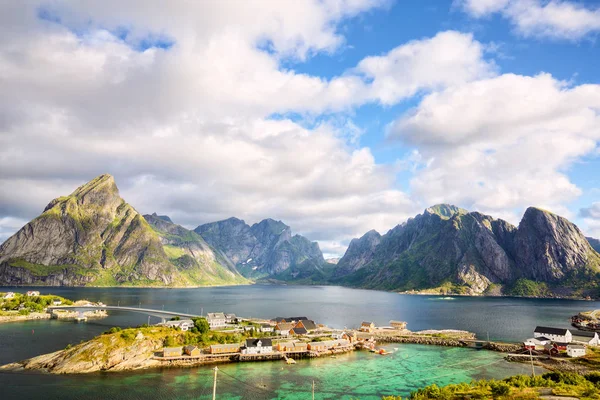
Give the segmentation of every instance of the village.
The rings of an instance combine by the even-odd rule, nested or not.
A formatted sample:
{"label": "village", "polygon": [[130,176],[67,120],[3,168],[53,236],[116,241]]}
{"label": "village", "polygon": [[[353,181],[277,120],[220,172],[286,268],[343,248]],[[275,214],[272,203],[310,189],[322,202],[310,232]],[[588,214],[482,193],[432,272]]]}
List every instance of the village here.
{"label": "village", "polygon": [[594,331],[573,330],[565,328],[560,328],[537,326],[534,331],[534,337],[530,338],[523,342],[523,349],[531,355],[546,355],[554,357],[563,356],[575,358],[586,356],[588,347],[598,347],[600,344],[600,339],[598,333]]}
{"label": "village", "polygon": [[[362,322],[358,330],[335,330],[302,316],[290,317],[278,317],[271,320],[249,319],[239,318],[232,314],[218,313],[208,313],[205,317],[211,330],[219,332],[248,332],[252,335],[242,343],[214,344],[204,349],[192,345],[172,347],[164,347],[161,352],[157,352],[153,358],[167,363],[176,361],[213,362],[242,361],[284,360],[289,364],[294,364],[296,358],[330,356],[363,348],[382,355],[386,354],[385,350],[375,348],[376,341],[373,336],[377,331],[399,332],[406,331],[406,321],[390,321],[390,325],[385,327],[376,327],[373,322]],[[195,323],[191,320],[173,320],[159,324],[184,331],[192,329]]]}

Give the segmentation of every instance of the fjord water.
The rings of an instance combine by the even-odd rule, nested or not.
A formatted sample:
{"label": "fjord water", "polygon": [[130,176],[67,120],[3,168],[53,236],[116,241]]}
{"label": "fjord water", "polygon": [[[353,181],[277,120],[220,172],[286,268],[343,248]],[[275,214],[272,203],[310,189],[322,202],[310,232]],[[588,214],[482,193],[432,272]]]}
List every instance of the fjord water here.
{"label": "fjord water", "polygon": [[[464,297],[414,296],[384,292],[325,286],[276,286],[255,285],[245,286],[184,289],[102,288],[36,288],[44,293],[52,293],[69,298],[99,301],[112,305],[137,306],[193,313],[224,311],[247,317],[269,318],[279,316],[303,315],[337,328],[356,327],[363,320],[369,320],[384,326],[392,319],[407,320],[409,329],[462,329],[472,331],[482,338],[517,341],[531,336],[535,325],[569,327],[569,317],[582,310],[600,308],[600,303],[568,300]],[[331,358],[304,360],[290,367],[281,362],[247,363],[221,365],[220,398],[307,398],[313,378],[317,386],[317,398],[378,398],[384,394],[407,394],[412,389],[433,383],[443,384],[485,377],[500,378],[525,371],[523,365],[506,363],[498,353],[465,349],[409,345],[390,345],[388,349],[399,348],[396,353],[381,357],[363,351]],[[71,376],[54,376],[35,374],[0,374],[0,398],[95,398],[118,399],[147,398],[201,398],[210,391],[212,382],[211,367],[173,369]],[[148,322],[147,316],[126,313],[113,313],[107,318],[80,324],[50,320],[0,324],[0,365],[54,351],[90,338],[114,326],[133,326]],[[2,289],[24,291],[30,288]],[[265,385],[261,390],[255,385]]]}

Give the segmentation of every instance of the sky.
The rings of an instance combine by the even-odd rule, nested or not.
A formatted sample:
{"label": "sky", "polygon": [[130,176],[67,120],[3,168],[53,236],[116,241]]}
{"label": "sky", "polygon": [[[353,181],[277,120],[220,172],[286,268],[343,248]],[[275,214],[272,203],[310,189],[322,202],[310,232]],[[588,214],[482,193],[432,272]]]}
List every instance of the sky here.
{"label": "sky", "polygon": [[342,256],[350,240],[374,228],[383,233],[437,203],[448,203],[518,223],[527,206],[542,207],[572,220],[588,235],[600,238],[600,1],[552,0],[274,0],[163,2],[149,0],[45,1],[0,1],[0,242],[41,213],[48,202],[105,172],[114,175],[122,197],[142,213],[163,213],[187,228],[235,216],[251,224],[268,217],[284,221],[295,232],[317,241],[326,256]]}

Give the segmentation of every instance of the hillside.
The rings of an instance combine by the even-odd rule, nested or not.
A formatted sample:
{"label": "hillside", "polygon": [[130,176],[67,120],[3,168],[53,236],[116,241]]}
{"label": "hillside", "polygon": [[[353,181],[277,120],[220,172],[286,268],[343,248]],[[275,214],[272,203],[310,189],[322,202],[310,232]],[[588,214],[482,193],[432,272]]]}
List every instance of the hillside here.
{"label": "hillside", "polygon": [[230,259],[244,276],[254,278],[261,278],[280,274],[291,268],[302,266],[306,268],[319,267],[323,265],[325,261],[317,243],[312,242],[300,235],[292,235],[291,228],[282,222],[271,219],[266,219],[250,226],[242,220],[235,218],[228,219],[198,226],[195,230],[206,242]]}
{"label": "hillside", "polygon": [[581,296],[590,294],[596,297],[594,281],[600,282],[600,256],[590,245],[579,229],[566,219],[546,211],[531,207],[526,211],[520,224],[516,227],[505,221],[476,212],[472,212],[449,205],[439,205],[425,209],[423,213],[392,229],[383,236],[372,230],[360,238],[352,240],[344,256],[339,262],[333,274],[332,282],[345,285],[402,291],[423,290],[444,293],[480,294],[503,288],[505,295],[514,290],[520,295],[526,295],[546,290],[567,295]]}
{"label": "hillside", "polygon": [[121,198],[113,177],[106,173],[81,186],[69,195],[52,200],[44,210],[42,214],[28,223],[0,246],[0,285],[97,286],[190,286],[204,284],[199,266],[181,266],[171,261],[159,236],[138,212]]}

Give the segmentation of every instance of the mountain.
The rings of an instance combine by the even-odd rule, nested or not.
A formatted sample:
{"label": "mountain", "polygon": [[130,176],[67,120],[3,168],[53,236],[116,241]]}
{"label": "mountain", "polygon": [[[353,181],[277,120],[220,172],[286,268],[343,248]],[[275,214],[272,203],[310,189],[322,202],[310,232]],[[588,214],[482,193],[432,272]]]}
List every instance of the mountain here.
{"label": "mountain", "polygon": [[159,238],[170,261],[179,268],[180,273],[195,283],[204,285],[248,283],[246,279],[240,275],[235,266],[227,257],[210,246],[196,233],[172,222],[168,216],[159,216],[155,213],[150,215],[144,215],[144,219],[148,222]]}
{"label": "mountain", "polygon": [[220,251],[235,264],[239,271],[246,277],[264,277],[278,274],[300,265],[308,271],[324,264],[324,259],[317,243],[312,242],[300,235],[292,235],[291,228],[282,222],[271,219],[266,219],[250,226],[242,220],[235,218],[230,218],[226,220],[200,225],[194,230],[209,244]]}
{"label": "mountain", "polygon": [[572,291],[587,289],[585,281],[591,278],[600,280],[600,256],[590,245],[579,229],[565,218],[531,206],[525,213],[518,228],[507,222],[478,212],[472,212],[450,205],[442,204],[428,208],[421,214],[392,229],[381,237],[376,231],[370,231],[360,238],[352,240],[348,249],[333,272],[332,282],[361,287],[397,290],[431,290],[475,294],[488,292],[503,286],[506,293],[517,288],[545,285],[543,289],[567,283]]}
{"label": "mountain", "polygon": [[595,251],[600,253],[600,240],[594,238],[588,237],[586,238],[592,247]]}
{"label": "mountain", "polygon": [[166,252],[161,239],[144,218],[130,205],[121,198],[113,177],[106,174],[98,177],[76,189],[72,194],[52,200],[38,217],[28,223],[0,246],[0,285],[25,285],[80,286],[84,285],[105,286],[125,285],[130,286],[186,286],[202,284],[193,269],[198,267],[183,267],[172,262]]}

